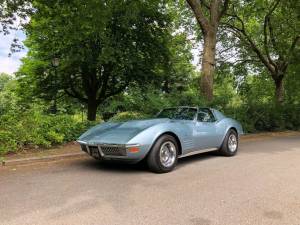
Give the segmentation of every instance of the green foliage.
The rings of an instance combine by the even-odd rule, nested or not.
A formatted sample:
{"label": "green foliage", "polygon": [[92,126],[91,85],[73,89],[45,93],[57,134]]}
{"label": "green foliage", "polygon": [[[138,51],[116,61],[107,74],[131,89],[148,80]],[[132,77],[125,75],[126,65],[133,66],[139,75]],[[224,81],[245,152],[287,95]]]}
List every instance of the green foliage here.
{"label": "green foliage", "polygon": [[[274,104],[272,93],[273,85],[270,79],[267,75],[255,76],[248,76],[244,81],[237,85],[233,76],[228,73],[226,77],[223,73],[222,77],[217,77],[215,88],[215,100],[210,106],[219,109],[227,115],[238,120],[242,123],[245,132],[269,131],[290,130],[300,130],[300,105],[298,101],[292,103],[287,101],[281,106]],[[102,107],[102,113],[109,112],[119,112],[112,118],[118,120],[119,116],[121,120],[131,119],[140,118],[139,115],[144,114],[153,116],[163,108],[167,107],[183,105],[196,106],[208,106],[201,96],[197,96],[197,89],[190,86],[190,88],[182,92],[175,91],[171,93],[163,93],[154,89],[150,89],[146,91],[142,91],[139,89],[132,89],[125,95],[119,96],[109,100],[109,104]],[[300,94],[296,98],[300,100]]]}
{"label": "green foliage", "polygon": [[[172,29],[172,19],[167,10],[163,0],[146,1],[92,0],[87,2],[83,0],[65,1],[53,1],[37,0],[32,3],[36,11],[31,17],[30,21],[26,28],[27,39],[25,43],[30,50],[18,75],[20,79],[27,86],[32,85],[33,94],[37,94],[46,99],[51,99],[60,91],[65,94],[88,106],[88,115],[90,120],[94,119],[97,107],[110,97],[120,94],[132,83],[142,85],[146,82],[161,82],[163,78],[161,71],[165,71],[166,66],[173,67],[168,58],[176,56],[169,45],[175,46],[171,42],[185,42],[184,37],[179,40],[171,35]],[[51,62],[52,58],[59,58],[60,63],[55,71]],[[191,54],[182,56],[188,58]],[[168,71],[173,74],[172,70]]]}
{"label": "green foliage", "polygon": [[76,140],[79,136],[82,133],[95,123],[85,121],[83,122],[70,115],[46,115],[37,108],[34,108],[23,113],[20,113],[16,116],[12,113],[7,114],[0,116],[0,155],[9,151],[13,152],[20,148],[33,146],[45,147],[49,147],[69,141]]}
{"label": "green foliage", "polygon": [[11,80],[11,76],[5,73],[0,73],[0,91],[2,91],[5,85]]}
{"label": "green foliage", "polygon": [[0,155],[5,153],[9,151],[11,148],[11,151],[15,151],[17,149],[17,145],[16,136],[12,133],[9,131],[4,131],[0,130]]}
{"label": "green foliage", "polygon": [[0,155],[9,152],[13,152],[21,148],[38,146],[41,147],[48,147],[68,141],[74,140],[84,131],[94,124],[86,121],[82,121],[80,117],[72,115],[64,114],[55,115],[47,114],[45,110],[47,108],[40,103],[38,105],[31,103],[29,108],[24,108],[22,104],[19,104],[20,97],[15,92],[17,84],[15,80],[11,80],[4,85],[2,91],[0,91]]}
{"label": "green foliage", "polygon": [[228,108],[224,109],[225,113],[226,114],[240,121],[244,129],[247,133],[251,133],[259,131],[270,131],[293,130],[300,130],[300,105],[295,105],[287,104],[279,106],[275,104],[267,104],[243,105],[233,108]]}
{"label": "green foliage", "polygon": [[300,5],[298,0],[288,0],[284,1],[276,0],[272,1],[264,0],[242,1],[234,0],[228,14],[229,15],[223,22],[228,31],[232,34],[226,36],[229,38],[222,40],[228,45],[236,49],[235,58],[243,65],[237,66],[240,63],[234,63],[236,67],[243,67],[247,70],[252,69],[252,72],[256,70],[256,74],[260,74],[264,75],[266,71],[274,83],[274,98],[278,103],[282,103],[285,96],[282,88],[290,65],[298,59],[297,52],[299,53],[300,32],[299,13]]}
{"label": "green foliage", "polygon": [[178,91],[176,89],[169,93],[163,92],[149,86],[149,89],[145,90],[138,88],[131,87],[126,94],[120,95],[110,99],[106,104],[101,107],[101,115],[112,115],[119,112],[140,112],[147,115],[154,115],[164,108],[174,106],[202,105],[206,105],[202,97],[197,95],[197,89],[193,87],[186,87],[186,90],[182,90]]}

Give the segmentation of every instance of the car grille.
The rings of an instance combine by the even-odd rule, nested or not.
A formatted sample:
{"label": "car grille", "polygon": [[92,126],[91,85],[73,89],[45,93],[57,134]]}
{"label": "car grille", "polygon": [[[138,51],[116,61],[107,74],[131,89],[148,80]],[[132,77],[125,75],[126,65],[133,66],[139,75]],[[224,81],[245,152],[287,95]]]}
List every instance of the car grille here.
{"label": "car grille", "polygon": [[96,146],[89,146],[89,148],[90,152],[94,151],[98,151],[98,147]]}
{"label": "car grille", "polygon": [[80,144],[82,151],[86,152],[89,154],[93,153],[94,152],[98,152],[99,148],[100,148],[100,152],[105,156],[125,156],[127,155],[126,148],[124,145],[109,145],[105,144],[99,145],[99,147],[94,145],[88,145]]}
{"label": "car grille", "polygon": [[125,146],[109,145],[100,145],[101,150],[104,155],[119,156],[126,156],[126,150]]}

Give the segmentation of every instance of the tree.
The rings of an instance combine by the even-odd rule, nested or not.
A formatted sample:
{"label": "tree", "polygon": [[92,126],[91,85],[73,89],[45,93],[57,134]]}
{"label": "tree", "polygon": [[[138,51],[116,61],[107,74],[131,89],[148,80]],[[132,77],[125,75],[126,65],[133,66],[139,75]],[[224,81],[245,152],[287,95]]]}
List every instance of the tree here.
{"label": "tree", "polygon": [[200,85],[201,91],[208,101],[212,102],[213,98],[213,78],[215,67],[215,59],[216,51],[217,35],[218,29],[221,19],[226,12],[229,6],[230,0],[212,0],[208,1],[204,0],[186,0],[190,6],[201,29],[204,40],[204,47],[202,57],[202,61],[201,76]]}
{"label": "tree", "polygon": [[284,80],[289,66],[292,60],[300,39],[299,12],[300,6],[298,1],[293,0],[283,1],[279,0],[269,1],[263,0],[265,1],[255,0],[257,1],[237,2],[233,4],[228,13],[228,20],[224,23],[241,42],[241,48],[244,48],[246,59],[244,60],[253,61],[259,61],[267,70],[275,85],[275,99],[280,105],[284,99]]}
{"label": "tree", "polygon": [[31,13],[30,0],[0,0],[0,33],[8,34],[11,29],[15,29],[15,23],[19,17],[20,20],[21,19],[26,19],[27,16]]}
{"label": "tree", "polygon": [[168,50],[165,61],[157,65],[157,72],[159,76],[160,74],[160,79],[155,79],[154,87],[161,89],[162,92],[167,94],[178,91],[180,92],[187,88],[192,82],[192,80],[195,75],[195,67],[191,64],[193,57],[192,52],[193,45],[189,38],[189,33],[188,29],[190,28],[190,22],[191,16],[190,10],[186,6],[185,1],[175,1],[171,0],[166,2],[166,7],[171,18],[169,26],[170,33],[172,33],[166,42],[166,46]]}
{"label": "tree", "polygon": [[169,52],[168,59],[165,64],[162,65],[162,71],[161,69],[162,77],[162,92],[169,93],[173,91],[181,91],[185,89],[192,80],[194,73],[195,69],[191,63],[192,56],[191,51],[191,45],[187,39],[186,34],[182,33],[177,34],[172,36],[169,40],[167,44]]}
{"label": "tree", "polygon": [[[156,74],[154,69],[157,64],[163,62],[167,57],[168,51],[165,46],[170,34],[168,28],[169,18],[164,7],[163,1],[138,1],[76,0],[65,2],[40,0],[34,1],[33,6],[36,10],[26,28],[27,39],[25,44],[29,49],[28,57],[25,59],[19,75],[23,80],[31,77],[28,82],[33,81],[37,90],[45,95],[52,96],[54,91],[62,90],[68,95],[87,105],[88,113],[87,118],[95,121],[97,108],[107,99],[122,92],[132,83],[145,83],[150,79],[155,79]],[[60,62],[56,78],[51,63],[52,58],[59,58]]]}
{"label": "tree", "polygon": [[4,73],[0,73],[0,91],[2,91],[7,83],[11,80],[12,77],[8,74]]}
{"label": "tree", "polygon": [[[11,30],[15,30],[22,29],[28,18],[28,16],[32,13],[31,0],[0,0],[0,35],[2,34],[6,35],[10,34]],[[14,38],[12,41],[11,46],[11,51],[9,55],[14,52],[16,52],[20,51],[23,47],[22,43],[19,42],[18,38]]]}

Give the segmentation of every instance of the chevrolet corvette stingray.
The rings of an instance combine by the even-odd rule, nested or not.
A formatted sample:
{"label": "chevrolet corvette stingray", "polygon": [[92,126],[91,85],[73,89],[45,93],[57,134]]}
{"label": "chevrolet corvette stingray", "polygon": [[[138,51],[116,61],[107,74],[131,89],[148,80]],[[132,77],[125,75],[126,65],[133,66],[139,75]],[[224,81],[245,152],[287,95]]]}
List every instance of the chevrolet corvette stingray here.
{"label": "chevrolet corvette stingray", "polygon": [[216,151],[225,156],[233,156],[237,153],[240,134],[243,134],[242,126],[235,120],[227,117],[222,113],[216,109],[200,107],[174,107],[161,110],[154,118],[142,120],[133,120],[125,122],[108,122],[102,123],[92,128],[81,135],[77,141],[80,145],[82,150],[94,158],[101,160],[116,160],[136,163],[144,159],[147,163],[150,170],[159,173],[163,173],[171,171],[175,168],[178,158],[202,152],[212,151]]}

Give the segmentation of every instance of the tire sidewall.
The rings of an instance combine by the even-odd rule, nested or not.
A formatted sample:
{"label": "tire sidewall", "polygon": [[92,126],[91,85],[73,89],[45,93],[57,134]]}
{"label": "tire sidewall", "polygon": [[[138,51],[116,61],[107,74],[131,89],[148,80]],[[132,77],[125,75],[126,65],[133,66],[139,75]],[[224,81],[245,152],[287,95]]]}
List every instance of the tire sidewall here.
{"label": "tire sidewall", "polygon": [[[237,153],[239,145],[239,140],[238,135],[236,131],[232,129],[230,129],[227,133],[227,134],[224,141],[223,145],[221,149],[221,153],[222,153],[227,156],[233,156]],[[228,143],[229,145],[229,138],[232,134],[235,135],[237,143],[237,147],[236,147],[235,151],[232,152],[229,148]]]}
{"label": "tire sidewall", "polygon": [[[157,166],[159,171],[156,172],[160,172],[163,173],[165,172],[169,172],[173,170],[176,166],[178,159],[178,146],[177,142],[173,136],[167,135],[163,135],[157,140],[151,150],[149,157],[153,157],[155,162]],[[169,141],[171,142],[175,145],[176,151],[176,155],[174,163],[170,167],[166,167],[163,165],[162,164],[160,158],[160,149],[163,144],[164,143]]]}

